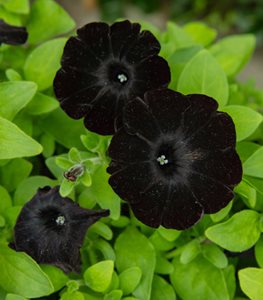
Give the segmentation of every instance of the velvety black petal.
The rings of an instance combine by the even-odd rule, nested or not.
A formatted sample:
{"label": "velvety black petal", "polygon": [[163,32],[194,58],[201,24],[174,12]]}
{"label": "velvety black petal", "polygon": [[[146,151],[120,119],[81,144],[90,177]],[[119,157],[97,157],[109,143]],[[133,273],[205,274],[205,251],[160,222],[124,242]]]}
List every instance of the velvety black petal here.
{"label": "velvety black petal", "polygon": [[109,210],[101,210],[95,211],[81,208],[79,205],[68,198],[62,198],[59,194],[57,187],[52,189],[50,188],[40,189],[34,197],[30,201],[26,203],[18,217],[14,230],[14,248],[18,251],[23,251],[30,255],[39,263],[53,264],[59,267],[66,272],[76,271],[80,272],[80,255],[79,250],[83,242],[84,237],[88,228],[100,218],[109,215]]}
{"label": "velvety black petal", "polygon": [[196,94],[192,94],[187,96],[190,103],[188,109],[184,111],[181,125],[184,133],[189,137],[206,125],[214,115],[218,106],[217,102],[212,98],[205,95]]}
{"label": "velvety black petal", "polygon": [[167,200],[165,206],[163,213],[162,225],[167,228],[171,228],[179,230],[183,230],[188,228],[192,226],[199,221],[203,214],[204,210],[201,204],[197,200],[191,191],[186,186],[182,185],[176,185],[175,187],[171,187],[171,191]]}
{"label": "velvety black petal", "polygon": [[224,149],[235,146],[236,138],[235,126],[232,119],[228,114],[221,112],[217,112],[201,129],[192,134],[190,138],[189,137],[189,142],[192,146],[196,148],[213,149]]}
{"label": "velvety black petal", "polygon": [[145,101],[149,106],[149,108],[152,114],[158,122],[160,128],[163,133],[171,133],[176,131],[179,127],[181,123],[183,112],[188,108],[190,104],[187,98],[183,95],[177,92],[167,89],[156,90],[147,92],[144,97]]}
{"label": "velvety black petal", "polygon": [[227,151],[218,151],[212,150],[211,152],[203,151],[201,148],[199,151],[200,155],[195,159],[193,159],[192,170],[193,170],[202,174],[231,187],[233,187],[241,181],[242,177],[242,165],[239,157],[235,151],[231,149]]}
{"label": "velvety black petal", "polygon": [[136,66],[136,80],[134,86],[134,88],[140,92],[144,92],[158,88],[166,87],[168,82],[170,82],[170,70],[168,64],[162,57],[156,56],[152,56],[146,60]]}
{"label": "velvety black petal", "polygon": [[0,20],[0,46],[2,42],[3,43],[13,45],[18,45],[23,44],[27,41],[28,35],[27,31],[25,27],[15,26],[6,23],[2,20]]}
{"label": "velvety black petal", "polygon": [[131,134],[135,134],[141,137],[150,141],[154,141],[159,137],[160,131],[158,124],[153,116],[149,110],[149,108],[145,102],[141,98],[136,98],[128,103],[124,108],[123,117],[124,126],[126,131]]}
{"label": "velvety black petal", "polygon": [[[151,165],[148,163],[140,163],[140,164],[124,166],[123,168],[116,172],[110,177],[109,182],[114,191],[123,199],[128,201],[131,203],[141,202],[141,193],[146,190],[150,186],[152,185],[151,180],[152,174]],[[117,168],[115,165],[115,172]]]}
{"label": "velvety black petal", "polygon": [[151,56],[156,55],[159,53],[161,46],[160,48],[160,44],[158,41],[152,33],[148,31],[142,31],[139,36],[135,43],[132,46],[126,54],[125,59],[132,64],[138,63],[138,62]]}
{"label": "velvety black petal", "polygon": [[167,200],[168,194],[168,190],[167,185],[160,181],[161,182],[156,182],[149,187],[146,191],[140,194],[140,201],[135,203],[131,203],[131,207],[135,216],[142,222],[147,225],[155,228],[161,226],[162,222],[165,201]]}
{"label": "velvety black petal", "polygon": [[137,23],[131,23],[130,21],[126,20],[125,21],[117,22],[110,26],[110,34],[112,50],[114,56],[120,58],[121,58],[127,53],[129,49],[133,47],[135,41],[137,41],[141,26]]}
{"label": "velvety black petal", "polygon": [[91,131],[104,135],[109,135],[115,132],[115,118],[116,114],[117,106],[116,96],[109,92],[105,92],[101,96],[97,97],[91,108],[86,116],[84,120],[85,127]]}
{"label": "velvety black petal", "polygon": [[110,156],[113,160],[116,159],[120,162],[132,163],[146,161],[150,159],[151,149],[148,143],[147,143],[141,139],[134,135],[129,135],[127,140],[127,134],[124,129],[120,129],[114,136],[109,147],[108,152]]}
{"label": "velvety black petal", "polygon": [[110,54],[110,49],[109,32],[110,28],[109,28],[108,24],[101,22],[94,22],[88,24],[77,30],[78,37],[88,46],[88,52],[95,57],[100,60],[104,60],[108,58]]}
{"label": "velvety black petal", "polygon": [[94,86],[96,87],[85,88],[87,89],[80,90],[75,93],[69,98],[65,98],[65,99],[61,101],[61,108],[72,118],[77,119],[81,118],[87,114],[91,109],[93,105],[91,103],[96,99],[102,96],[104,96],[104,92],[102,95],[103,90],[102,90],[98,87]]}
{"label": "velvety black petal", "polygon": [[227,186],[207,176],[197,173],[195,174],[192,174],[189,178],[189,186],[198,201],[204,208],[204,213],[214,213],[225,207],[229,202],[233,199],[234,195],[231,189]]}
{"label": "velvety black petal", "polygon": [[76,37],[70,37],[65,46],[62,59],[61,64],[64,70],[77,70],[78,72],[85,73],[89,74],[93,72],[97,69],[98,64],[100,64],[100,59],[92,53],[89,50],[89,46],[83,42],[83,41]]}

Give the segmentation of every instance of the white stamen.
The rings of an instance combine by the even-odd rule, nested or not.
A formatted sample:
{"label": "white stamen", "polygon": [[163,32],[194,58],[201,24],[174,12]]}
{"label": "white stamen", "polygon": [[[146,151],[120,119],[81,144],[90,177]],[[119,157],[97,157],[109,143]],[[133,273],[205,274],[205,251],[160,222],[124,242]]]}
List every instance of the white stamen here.
{"label": "white stamen", "polygon": [[65,221],[65,217],[61,215],[62,216],[58,216],[56,220],[56,224],[60,226],[64,225]]}
{"label": "white stamen", "polygon": [[161,166],[162,165],[168,164],[168,158],[167,160],[165,155],[161,155],[161,156],[157,158],[157,160]]}
{"label": "white stamen", "polygon": [[126,75],[124,74],[119,74],[117,77],[120,82],[121,83],[126,82],[128,79]]}

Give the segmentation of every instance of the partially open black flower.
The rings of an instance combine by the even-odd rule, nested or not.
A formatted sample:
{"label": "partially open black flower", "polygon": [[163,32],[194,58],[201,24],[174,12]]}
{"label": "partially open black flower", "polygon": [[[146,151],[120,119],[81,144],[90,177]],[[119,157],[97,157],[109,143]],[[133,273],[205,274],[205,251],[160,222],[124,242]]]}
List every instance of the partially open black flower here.
{"label": "partially open black flower", "polygon": [[146,91],[159,88],[166,87],[170,80],[170,71],[167,62],[162,58],[158,56],[160,49],[160,45],[156,38],[148,31],[144,31],[140,32],[141,26],[136,23],[131,23],[127,21],[117,22],[110,26],[105,23],[90,23],[77,30],[77,37],[71,37],[68,41],[65,47],[61,63],[62,67],[57,73],[54,82],[54,89],[56,96],[61,103],[61,106],[70,117],[77,119],[85,117],[84,124],[90,130],[102,134],[113,134],[118,126],[123,106],[127,101],[137,96],[142,97]]}
{"label": "partially open black flower", "polygon": [[28,35],[28,34],[25,27],[22,27],[10,25],[6,23],[2,20],[0,20],[0,45],[3,43],[12,45],[16,45],[23,44],[26,42]]}
{"label": "partially open black flower", "polygon": [[228,114],[217,111],[217,102],[208,96],[195,94],[185,96],[179,93],[166,89],[147,92],[143,102],[139,97],[128,103],[124,110],[124,128],[119,130],[114,136],[109,148],[109,154],[112,159],[108,172],[112,174],[109,180],[110,185],[119,196],[129,202],[136,217],[145,224],[154,227],[161,225],[168,228],[185,229],[193,225],[202,217],[203,213],[215,213],[226,205],[233,197],[233,187],[241,181],[242,173],[242,168],[240,160],[235,150],[236,137],[234,123]]}
{"label": "partially open black flower", "polygon": [[79,205],[68,198],[62,198],[59,194],[59,187],[52,188],[47,187],[43,189],[39,189],[37,193],[30,201],[26,203],[18,217],[14,230],[14,242],[12,246],[15,250],[25,252],[35,259],[38,263],[53,264],[67,272],[73,271],[80,272],[80,254],[79,250],[82,245],[84,237],[89,226],[96,222],[99,218],[109,216],[109,210],[101,210],[95,211],[82,208]]}

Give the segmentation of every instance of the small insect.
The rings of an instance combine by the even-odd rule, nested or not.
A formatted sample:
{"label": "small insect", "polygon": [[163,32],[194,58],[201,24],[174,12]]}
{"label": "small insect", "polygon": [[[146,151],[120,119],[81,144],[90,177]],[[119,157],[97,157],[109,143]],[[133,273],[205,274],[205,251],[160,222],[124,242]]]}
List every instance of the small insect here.
{"label": "small insect", "polygon": [[65,178],[69,181],[74,182],[76,181],[78,177],[82,176],[84,172],[84,166],[82,164],[78,164],[74,166],[67,171],[63,174]]}

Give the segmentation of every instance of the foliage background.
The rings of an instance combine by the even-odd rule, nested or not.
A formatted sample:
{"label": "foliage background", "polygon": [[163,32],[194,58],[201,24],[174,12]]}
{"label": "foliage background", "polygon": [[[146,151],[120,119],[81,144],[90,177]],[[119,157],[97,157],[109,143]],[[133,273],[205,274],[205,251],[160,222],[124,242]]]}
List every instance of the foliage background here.
{"label": "foliage background", "polygon": [[[61,109],[53,93],[52,84],[67,37],[74,32],[75,22],[66,11],[53,0],[34,0],[31,7],[28,0],[0,0],[0,18],[14,25],[27,25],[30,39],[25,47],[1,46],[0,51],[0,271],[0,299],[15,300],[27,299],[120,300],[144,300],[173,299],[220,300],[263,299],[263,225],[262,221],[263,203],[263,127],[262,123],[263,91],[255,87],[253,81],[242,83],[236,79],[239,73],[251,57],[256,45],[255,35],[249,34],[236,34],[224,37],[213,28],[199,22],[192,22],[194,16],[199,16],[207,5],[206,1],[194,1],[191,7],[173,3],[170,18],[179,18],[179,23],[188,22],[180,26],[170,20],[162,31],[151,24],[140,21],[143,28],[151,30],[158,38],[162,46],[161,55],[168,60],[172,73],[172,81],[169,87],[184,93],[203,93],[213,97],[219,102],[220,110],[228,112],[235,122],[237,134],[237,149],[243,163],[244,175],[242,182],[235,190],[236,197],[226,208],[215,214],[206,216],[193,228],[182,232],[161,228],[154,230],[138,222],[129,211],[128,207],[111,189],[107,182],[108,176],[105,171],[108,161],[106,150],[111,137],[101,137],[86,130],[81,122],[69,119]],[[12,240],[12,233],[16,218],[23,204],[31,198],[39,187],[61,185],[61,194],[68,195],[82,206],[88,208],[110,208],[111,216],[94,224],[87,234],[82,250],[83,269],[81,275],[71,274],[67,276],[57,268],[45,265],[40,266],[24,253],[17,253],[7,247],[8,242]],[[86,164],[86,172],[75,185],[63,179],[63,172],[79,162]],[[119,1],[100,1],[103,19],[112,20],[123,16],[122,12],[106,9],[110,5],[118,7]],[[156,1],[132,1],[147,11],[161,10],[160,3]],[[254,21],[243,30],[256,30],[260,41],[260,27],[256,21],[260,14],[260,2],[255,1],[256,13]],[[247,12],[239,4],[235,21]],[[205,20],[213,20],[213,13],[208,11]],[[230,7],[226,12],[231,14],[234,8]],[[231,22],[228,31],[235,27]]]}

